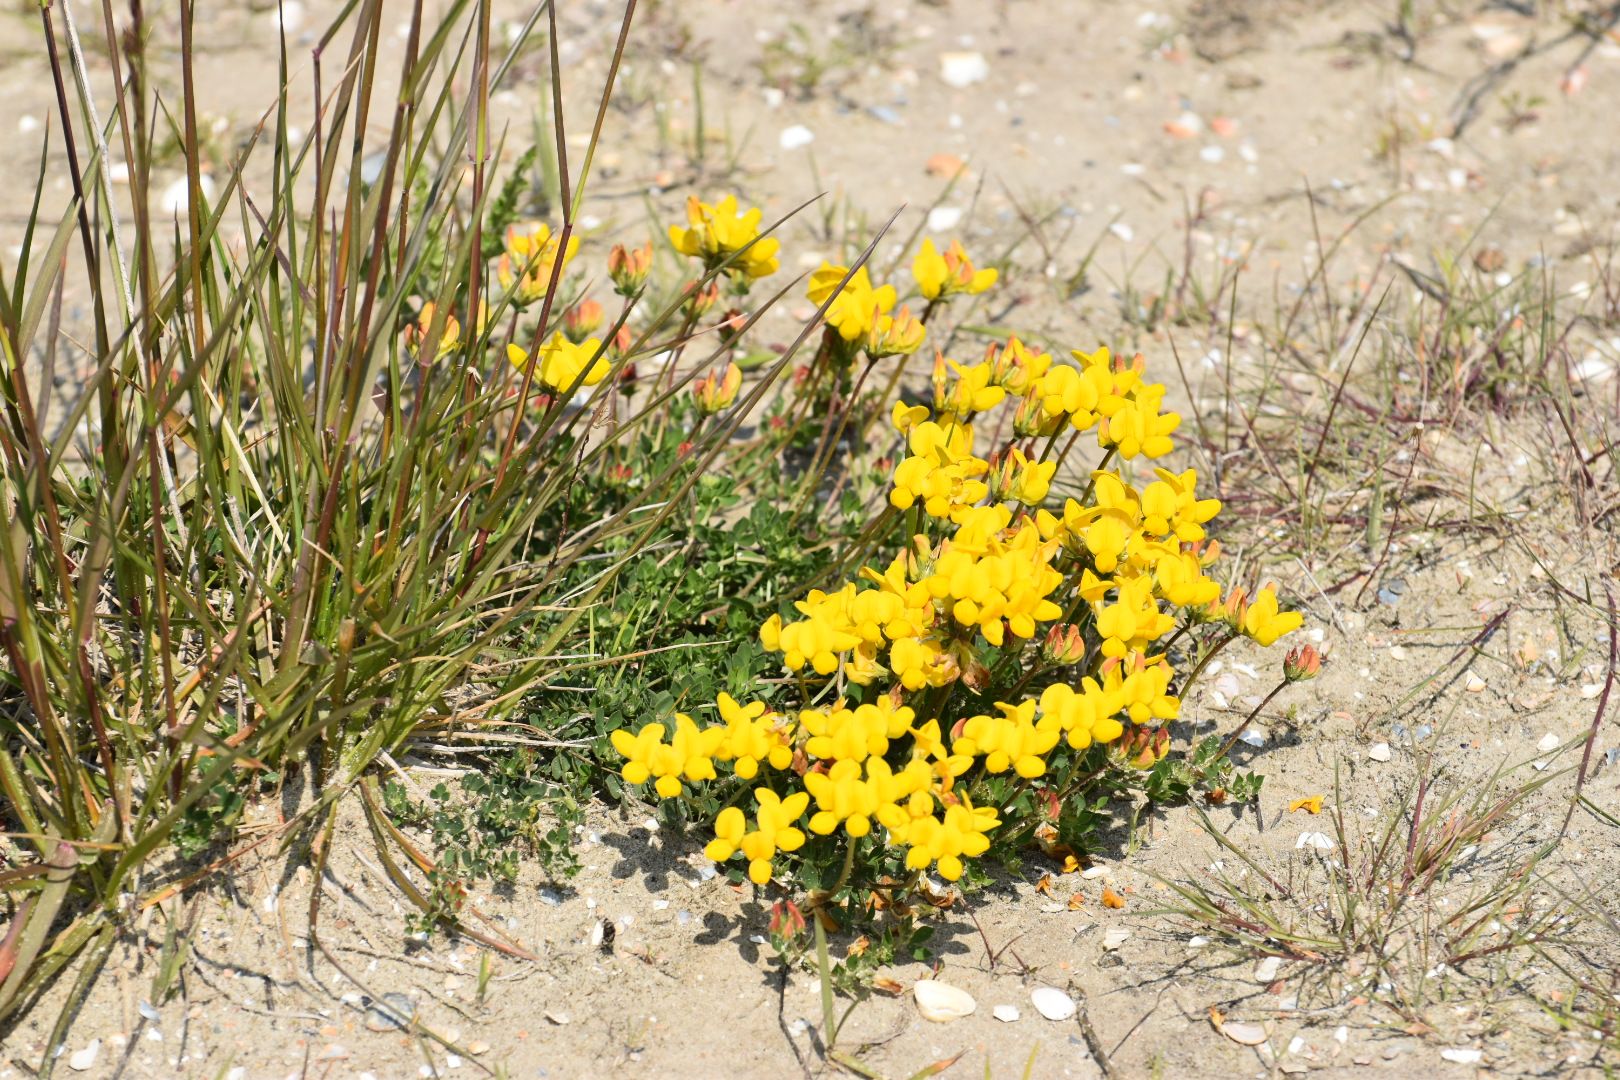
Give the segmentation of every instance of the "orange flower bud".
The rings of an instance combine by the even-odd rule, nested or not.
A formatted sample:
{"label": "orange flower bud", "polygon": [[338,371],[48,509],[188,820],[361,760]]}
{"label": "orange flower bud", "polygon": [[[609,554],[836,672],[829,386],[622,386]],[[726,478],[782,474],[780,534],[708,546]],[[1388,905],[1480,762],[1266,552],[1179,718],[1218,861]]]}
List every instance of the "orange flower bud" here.
{"label": "orange flower bud", "polygon": [[628,250],[621,244],[613,246],[608,257],[608,272],[618,294],[628,297],[640,292],[649,274],[654,253],[653,246],[649,243],[640,248]]}
{"label": "orange flower bud", "polygon": [[720,293],[718,283],[712,280],[708,285],[700,288],[696,282],[689,282],[684,289],[684,309],[687,316],[692,319],[699,319],[710,311],[718,301]]}
{"label": "orange flower bud", "polygon": [[1067,666],[1079,663],[1085,654],[1085,644],[1079,627],[1073,624],[1054,624],[1049,630],[1042,647],[1043,659],[1052,664]]}
{"label": "orange flower bud", "polygon": [[602,326],[604,319],[604,312],[601,304],[594,300],[587,299],[571,307],[564,315],[564,332],[568,339],[576,343],[581,342]]}
{"label": "orange flower bud", "polygon": [[736,400],[742,379],[742,372],[735,363],[729,363],[725,368],[712,370],[696,382],[693,388],[693,393],[699,408],[705,415],[711,415],[726,409]]}
{"label": "orange flower bud", "polygon": [[1315,678],[1320,671],[1321,665],[1321,655],[1312,645],[1304,645],[1290,650],[1286,655],[1284,661],[1284,672],[1286,680],[1290,682],[1306,681]]}

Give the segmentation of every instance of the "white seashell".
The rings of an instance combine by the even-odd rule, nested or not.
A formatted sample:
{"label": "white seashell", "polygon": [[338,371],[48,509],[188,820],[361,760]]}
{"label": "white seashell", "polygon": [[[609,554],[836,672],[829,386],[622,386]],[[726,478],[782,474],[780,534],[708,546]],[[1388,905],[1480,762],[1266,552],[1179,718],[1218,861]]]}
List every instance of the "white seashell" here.
{"label": "white seashell", "polygon": [[1087,868],[1081,872],[1082,878],[1089,880],[1111,876],[1111,870],[1107,865],[1097,864]]}
{"label": "white seashell", "polygon": [[998,1020],[1005,1023],[1011,1023],[1019,1021],[1022,1015],[1017,1007],[1005,1003],[994,1007],[991,1014]]}
{"label": "white seashell", "polygon": [[1334,846],[1333,840],[1324,833],[1313,831],[1305,831],[1300,834],[1296,842],[1296,850],[1308,848],[1319,850],[1331,850]]}
{"label": "white seashell", "polygon": [[1603,687],[1601,683],[1595,682],[1581,685],[1579,693],[1581,697],[1588,700],[1598,697],[1602,691]]}
{"label": "white seashell", "polygon": [[1105,950],[1116,950],[1129,938],[1131,933],[1129,930],[1115,928],[1105,932],[1103,944]]}
{"label": "white seashell", "polygon": [[[189,186],[186,178],[182,177],[171,183],[163,192],[160,198],[160,205],[163,213],[167,216],[184,216],[189,213]],[[211,177],[203,173],[199,178],[199,191],[204,201],[211,203],[216,195],[216,187]],[[274,903],[274,893],[268,903]]]}
{"label": "white seashell", "polygon": [[1539,741],[1537,745],[1539,750],[1543,752],[1551,751],[1555,749],[1559,746],[1561,741],[1555,733],[1547,732]]}
{"label": "white seashell", "polygon": [[1246,1022],[1228,1022],[1222,1024],[1220,1029],[1222,1034],[1233,1041],[1245,1046],[1257,1046],[1267,1042],[1267,1033],[1264,1027],[1259,1024]]}
{"label": "white seashell", "polygon": [[1262,984],[1269,984],[1275,980],[1282,964],[1282,957],[1268,956],[1259,961],[1256,965],[1253,973],[1255,981]]}
{"label": "white seashell", "polygon": [[76,1071],[87,1071],[93,1067],[98,1057],[101,1046],[100,1038],[91,1041],[87,1046],[71,1055],[69,1059],[69,1067]]}
{"label": "white seashell", "polygon": [[803,125],[793,125],[782,130],[779,136],[779,144],[781,149],[789,151],[807,146],[814,141],[815,135],[809,128]]}
{"label": "white seashell", "polygon": [[926,979],[918,981],[914,986],[913,992],[919,1011],[923,1017],[932,1021],[944,1023],[968,1016],[976,1010],[976,1003],[973,997],[965,991],[936,980]]}
{"label": "white seashell", "polygon": [[304,5],[298,0],[286,0],[269,17],[271,32],[279,34],[284,33],[288,36],[294,36],[303,25],[306,13]]}
{"label": "white seashell", "polygon": [[1487,684],[1485,680],[1476,673],[1470,671],[1464,683],[1464,688],[1467,692],[1476,693],[1482,692],[1486,688]]}
{"label": "white seashell", "polygon": [[1441,1057],[1448,1062],[1463,1064],[1475,1064],[1481,1062],[1484,1053],[1479,1049],[1467,1048],[1448,1048],[1441,1051]]}
{"label": "white seashell", "polygon": [[1368,757],[1375,762],[1387,762],[1391,760],[1392,756],[1391,748],[1387,742],[1381,742],[1372,746],[1368,752]]}
{"label": "white seashell", "polygon": [[946,232],[955,228],[962,220],[964,212],[961,208],[949,206],[936,206],[929,211],[927,217],[927,229],[932,232]]}
{"label": "white seashell", "polygon": [[1075,1017],[1077,1010],[1077,1005],[1067,993],[1052,987],[1040,987],[1031,992],[1031,1000],[1038,1012],[1049,1021],[1065,1021]]}
{"label": "white seashell", "polygon": [[989,75],[989,65],[983,54],[976,52],[945,52],[939,56],[941,78],[949,85],[956,88],[963,88],[987,80]]}

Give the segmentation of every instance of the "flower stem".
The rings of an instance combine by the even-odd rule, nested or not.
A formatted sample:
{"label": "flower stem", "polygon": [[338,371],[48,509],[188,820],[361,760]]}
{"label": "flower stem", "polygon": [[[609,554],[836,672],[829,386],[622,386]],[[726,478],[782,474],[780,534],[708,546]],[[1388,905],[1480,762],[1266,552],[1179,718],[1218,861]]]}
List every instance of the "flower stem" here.
{"label": "flower stem", "polygon": [[1221,745],[1216,755],[1216,760],[1225,757],[1256,717],[1276,696],[1291,681],[1285,678],[1276,685],[1268,694],[1248,715],[1244,720],[1226,739]]}
{"label": "flower stem", "polygon": [[818,911],[813,916],[817,964],[820,981],[820,993],[823,1016],[823,1039],[825,1051],[830,1052],[835,1044],[837,1033],[837,1026],[826,931]]}

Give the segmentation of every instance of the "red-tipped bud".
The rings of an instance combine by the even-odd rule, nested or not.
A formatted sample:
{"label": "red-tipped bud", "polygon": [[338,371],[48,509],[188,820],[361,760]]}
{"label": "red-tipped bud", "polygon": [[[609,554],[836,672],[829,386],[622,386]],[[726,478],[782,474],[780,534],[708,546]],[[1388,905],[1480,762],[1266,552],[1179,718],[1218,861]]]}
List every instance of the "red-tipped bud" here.
{"label": "red-tipped bud", "polygon": [[1315,678],[1320,672],[1322,659],[1320,653],[1310,644],[1291,649],[1284,658],[1284,672],[1286,680],[1290,682],[1300,682]]}
{"label": "red-tipped bud", "polygon": [[1042,656],[1047,662],[1055,665],[1068,666],[1079,663],[1085,655],[1085,644],[1079,627],[1073,624],[1055,624],[1048,631],[1042,646]]}
{"label": "red-tipped bud", "polygon": [[608,271],[616,292],[627,297],[638,293],[644,286],[651,268],[654,247],[649,243],[640,248],[628,250],[621,244],[613,246],[608,257]]}

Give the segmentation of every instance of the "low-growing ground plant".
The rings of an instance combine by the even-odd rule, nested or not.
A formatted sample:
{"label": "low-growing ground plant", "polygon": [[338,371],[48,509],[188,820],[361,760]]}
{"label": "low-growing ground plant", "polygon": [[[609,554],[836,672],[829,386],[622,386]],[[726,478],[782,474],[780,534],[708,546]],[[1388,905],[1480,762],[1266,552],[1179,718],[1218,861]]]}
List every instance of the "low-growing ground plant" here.
{"label": "low-growing ground plant", "polygon": [[[1237,637],[1269,645],[1301,625],[1270,587],[1223,586],[1208,573],[1220,550],[1207,531],[1221,504],[1198,493],[1196,470],[1172,471],[1152,464],[1170,456],[1180,417],[1163,409],[1165,386],[1149,379],[1143,358],[1117,359],[1105,348],[1061,361],[1010,336],[971,365],[936,355],[923,400],[915,403],[903,374],[954,299],[993,288],[997,271],[977,268],[958,243],[942,252],[925,240],[911,265],[917,316],[892,284],[874,285],[867,268],[824,265],[809,277],[809,299],[824,306],[827,329],[782,427],[791,448],[806,415],[824,417],[810,443],[801,501],[854,492],[848,548],[831,552],[818,584],[757,625],[762,652],[740,653],[725,691],[677,703],[665,716],[610,732],[625,783],[648,786],[677,821],[713,822],[707,856],[761,888],[777,882],[809,896],[823,977],[827,980],[825,928],[856,923],[880,928],[878,957],[920,944],[910,913],[950,902],[944,882],[987,880],[984,859],[1013,863],[1030,847],[1075,866],[1117,799],[1183,800],[1195,789],[1216,801],[1253,799],[1260,779],[1234,772],[1227,756],[1246,724],[1183,753],[1172,752],[1169,727],[1190,684]],[[1315,676],[1320,659],[1309,645],[1288,655],[1280,681],[1255,714],[1289,683]],[[1091,468],[1070,457],[1087,435],[1099,456]],[[874,373],[887,385],[868,397]]]}

